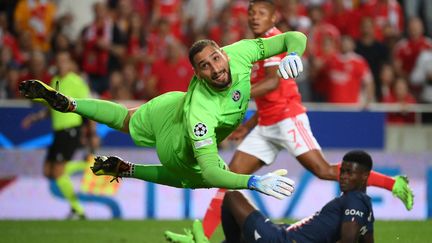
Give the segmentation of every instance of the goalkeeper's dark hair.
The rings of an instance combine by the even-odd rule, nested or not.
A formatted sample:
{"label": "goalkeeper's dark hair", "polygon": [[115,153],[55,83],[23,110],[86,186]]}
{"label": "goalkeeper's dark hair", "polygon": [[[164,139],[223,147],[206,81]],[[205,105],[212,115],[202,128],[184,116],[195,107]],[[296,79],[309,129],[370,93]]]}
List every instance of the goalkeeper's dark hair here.
{"label": "goalkeeper's dark hair", "polygon": [[360,150],[352,150],[354,151],[350,151],[344,155],[343,160],[345,162],[352,163],[356,163],[360,165],[365,169],[368,171],[371,171],[373,164],[372,158],[371,157],[367,152]]}
{"label": "goalkeeper's dark hair", "polygon": [[197,41],[190,47],[189,52],[189,60],[192,65],[192,66],[196,67],[195,66],[193,59],[197,53],[201,52],[204,48],[208,46],[212,46],[218,49],[220,49],[219,45],[214,41],[212,40],[206,39],[202,39],[204,40],[199,40]]}

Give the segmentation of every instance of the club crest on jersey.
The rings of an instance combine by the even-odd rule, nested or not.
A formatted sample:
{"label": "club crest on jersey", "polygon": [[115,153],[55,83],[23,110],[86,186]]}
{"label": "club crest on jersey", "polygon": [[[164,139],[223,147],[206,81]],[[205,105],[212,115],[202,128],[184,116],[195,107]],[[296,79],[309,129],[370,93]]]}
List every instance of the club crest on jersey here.
{"label": "club crest on jersey", "polygon": [[241,96],[241,94],[239,90],[235,90],[232,95],[232,99],[236,102],[240,100]]}
{"label": "club crest on jersey", "polygon": [[197,123],[194,128],[194,132],[195,136],[200,137],[205,136],[203,135],[207,134],[207,128],[205,124],[201,123]]}

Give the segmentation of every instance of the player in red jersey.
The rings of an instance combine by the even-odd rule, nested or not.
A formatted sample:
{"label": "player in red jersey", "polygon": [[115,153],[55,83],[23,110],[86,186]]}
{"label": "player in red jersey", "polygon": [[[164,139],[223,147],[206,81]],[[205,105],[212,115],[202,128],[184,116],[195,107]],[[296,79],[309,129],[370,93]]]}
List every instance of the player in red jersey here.
{"label": "player in red jersey", "polygon": [[[265,165],[271,164],[282,149],[286,149],[307,169],[321,179],[328,180],[338,180],[340,164],[330,165],[323,156],[321,149],[312,133],[305,107],[301,104],[301,97],[294,79],[285,80],[277,76],[278,64],[284,56],[276,56],[256,63],[253,69],[251,80],[252,84],[251,96],[255,98],[258,113],[232,133],[231,138],[238,139],[245,138],[236,151],[229,166],[230,171],[242,174],[249,174],[256,171]],[[275,8],[272,0],[252,0],[250,4],[248,13],[249,25],[256,37],[269,37],[281,33],[275,26],[276,21]],[[391,191],[404,202],[408,210],[412,209],[413,196],[406,177],[399,176],[395,179],[372,171],[367,185],[377,186]],[[221,205],[226,189],[220,189],[212,200],[203,220],[204,234],[209,238],[220,223]],[[205,242],[207,241],[194,239],[192,235],[181,235],[166,231],[165,237],[175,242]]]}

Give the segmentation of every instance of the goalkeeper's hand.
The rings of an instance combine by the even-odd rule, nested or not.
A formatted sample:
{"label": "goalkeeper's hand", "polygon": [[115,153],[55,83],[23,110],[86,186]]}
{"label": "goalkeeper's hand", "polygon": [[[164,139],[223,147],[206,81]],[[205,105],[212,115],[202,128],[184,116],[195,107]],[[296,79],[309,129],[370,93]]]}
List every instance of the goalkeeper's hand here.
{"label": "goalkeeper's hand", "polygon": [[297,78],[302,71],[303,73],[303,65],[300,57],[294,51],[286,56],[282,59],[279,65],[278,74],[281,77],[285,79],[293,78]]}
{"label": "goalkeeper's hand", "polygon": [[248,182],[248,188],[254,190],[258,191],[267,195],[272,196],[280,200],[292,195],[294,188],[295,181],[283,176],[287,174],[287,170],[283,169],[280,169],[267,174],[260,176],[252,175]]}

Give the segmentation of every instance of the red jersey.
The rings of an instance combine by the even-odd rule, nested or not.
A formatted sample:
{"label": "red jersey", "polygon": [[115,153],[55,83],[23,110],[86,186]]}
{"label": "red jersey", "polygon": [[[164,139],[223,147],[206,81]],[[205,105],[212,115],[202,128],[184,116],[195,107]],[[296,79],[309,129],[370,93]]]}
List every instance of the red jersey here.
{"label": "red jersey", "polygon": [[187,58],[180,58],[177,63],[173,64],[166,61],[166,59],[161,59],[157,61],[153,64],[151,72],[158,80],[156,88],[161,94],[172,91],[181,91],[186,92],[190,81],[190,78],[194,75],[194,71]]}
{"label": "red jersey", "polygon": [[375,31],[376,37],[379,41],[383,40],[383,32],[386,25],[389,24],[395,29],[399,31],[399,33],[403,33],[404,23],[404,14],[402,9],[398,1],[394,0],[382,1],[375,0],[365,4],[361,7],[363,16],[369,16],[374,19],[374,23],[376,27]]}
{"label": "red jersey", "polygon": [[403,39],[397,43],[394,49],[394,57],[402,62],[402,69],[408,74],[410,74],[421,51],[432,48],[432,40],[426,37],[422,37],[416,40],[410,39]]}
{"label": "red jersey", "polygon": [[171,32],[171,33],[179,39],[183,39],[182,26],[180,13],[182,6],[182,0],[159,0],[158,2],[157,0],[157,5],[159,12],[161,18],[163,18],[167,19],[170,24]]}
{"label": "red jersey", "polygon": [[328,102],[337,103],[358,103],[363,80],[371,80],[371,73],[368,65],[364,58],[357,54],[353,53],[343,55],[339,54],[327,59],[324,69],[325,71],[324,81],[327,85],[326,89]]}
{"label": "red jersey", "polygon": [[[412,112],[391,112],[387,114],[387,120],[389,123],[396,124],[401,124],[414,123],[415,121],[415,114]],[[393,94],[389,94],[383,98],[383,102],[386,103],[392,103],[394,104],[399,103]],[[416,102],[415,98],[410,94],[409,94],[404,98],[403,102],[406,104],[415,104]]]}
{"label": "red jersey", "polygon": [[103,25],[101,26],[96,25],[96,23],[92,23],[85,31],[83,39],[84,44],[84,48],[82,58],[82,69],[86,72],[90,74],[99,75],[103,76],[108,74],[108,70],[109,50],[98,48],[98,41],[103,40],[111,44],[112,36],[112,22],[109,20],[105,20]]}
{"label": "red jersey", "polygon": [[[286,118],[296,116],[305,112],[306,111],[305,107],[301,104],[301,97],[296,83],[294,79],[289,79],[287,80],[281,79],[278,88],[261,97],[255,98],[259,117],[258,123],[265,126],[272,125]],[[285,54],[281,54],[255,63],[252,70],[251,81],[252,84],[262,81],[265,77],[265,68],[268,67],[278,65]],[[264,37],[269,37],[282,33],[276,28],[274,27],[266,32]]]}
{"label": "red jersey", "polygon": [[313,56],[316,57],[320,57],[320,58],[326,55],[324,47],[324,41],[326,37],[332,38],[336,43],[340,43],[340,33],[338,29],[336,27],[329,23],[323,22],[311,28],[309,33],[308,34],[308,43],[307,48],[308,54]]}
{"label": "red jersey", "polygon": [[354,10],[346,8],[342,10],[342,9],[338,11],[332,6],[329,7],[326,12],[325,22],[326,22],[336,27],[339,31],[341,35],[348,35],[355,39],[358,39],[360,35],[360,31],[361,13],[358,9],[354,9]]}

